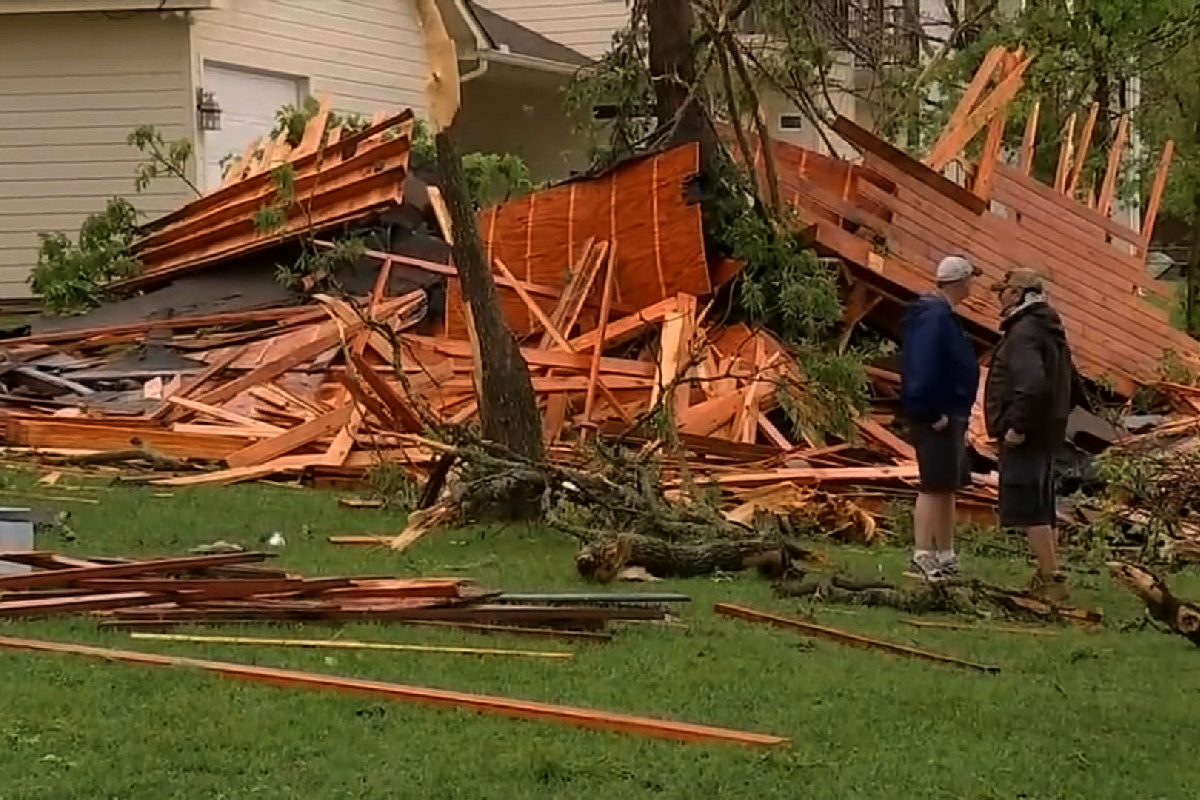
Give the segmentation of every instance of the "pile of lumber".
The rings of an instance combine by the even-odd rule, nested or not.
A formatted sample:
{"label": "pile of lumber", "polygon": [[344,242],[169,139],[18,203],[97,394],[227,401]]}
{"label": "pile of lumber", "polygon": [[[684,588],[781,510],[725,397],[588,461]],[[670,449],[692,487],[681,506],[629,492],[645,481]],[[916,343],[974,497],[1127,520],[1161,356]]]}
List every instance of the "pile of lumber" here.
{"label": "pile of lumber", "polygon": [[80,559],[45,551],[0,553],[0,561],[34,568],[22,573],[0,575],[0,619],[91,613],[114,627],[154,627],[178,624],[282,621],[436,623],[474,628],[538,630],[597,630],[614,620],[665,620],[665,603],[687,601],[687,596],[671,594],[572,595],[544,594],[510,594],[486,590],[469,580],[456,578],[329,577],[309,578],[258,565],[270,554],[251,552],[224,553],[144,560],[122,559]]}
{"label": "pile of lumber", "polygon": [[[446,448],[429,433],[478,418],[473,333],[449,250],[453,235],[439,193],[415,175],[408,162],[411,113],[379,113],[364,131],[331,130],[327,101],[293,148],[284,135],[250,145],[219,188],[156,223],[137,249],[147,269],[113,288],[147,292],[69,324],[4,341],[0,385],[5,444],[60,467],[135,463],[157,471],[143,478],[165,485],[220,485],[275,476],[304,476],[325,485],[358,481],[378,464],[394,465],[423,481]],[[738,274],[740,264],[706,252],[701,208],[693,184],[699,171],[699,147],[690,143],[639,157],[477,213],[504,318],[521,342],[543,417],[543,434],[553,462],[579,464],[580,443],[599,437],[674,451],[663,463],[669,493],[686,477],[721,487],[725,511],[740,519],[750,507],[826,508],[830,491],[854,501],[856,511],[837,511],[841,520],[881,513],[889,501],[915,492],[914,452],[892,420],[900,379],[885,363],[870,368],[877,407],[856,421],[857,438],[825,440],[810,423],[829,411],[810,395],[793,355],[768,331],[716,322],[713,298]],[[1060,189],[1042,186],[1028,176],[1027,152],[1018,167],[1001,164],[994,144],[1029,59],[997,49],[991,53],[934,150],[922,163],[843,118],[836,129],[864,155],[859,164],[777,142],[771,144],[782,192],[825,257],[837,259],[845,295],[844,342],[861,323],[896,334],[900,304],[932,286],[933,265],[948,252],[966,253],[993,279],[1015,265],[1044,271],[1084,369],[1091,378],[1114,377],[1121,393],[1150,382],[1149,352],[1173,346],[1193,361],[1196,347],[1169,329],[1164,313],[1129,290],[1157,291],[1142,269],[1153,213],[1138,233],[1109,218],[1107,182],[1090,208],[1069,176]],[[178,302],[206,277],[221,287],[256,272],[271,275],[285,245],[321,253],[357,226],[373,231],[346,290],[278,296],[257,289],[210,304]],[[981,287],[962,313],[982,357],[998,335],[996,305]],[[294,176],[296,202],[284,209],[285,224],[267,232],[254,225],[255,211],[275,197],[284,167]],[[990,522],[996,495],[993,477],[979,476],[963,497],[966,511]],[[977,402],[969,437],[977,454],[994,457]],[[975,167],[960,157],[963,146],[985,126],[989,145]],[[941,171],[956,160],[968,166],[969,187],[952,182]],[[1106,334],[1096,315],[1125,320]],[[1169,153],[1165,154],[1150,207],[1155,208]],[[762,145],[752,158],[762,168]]]}

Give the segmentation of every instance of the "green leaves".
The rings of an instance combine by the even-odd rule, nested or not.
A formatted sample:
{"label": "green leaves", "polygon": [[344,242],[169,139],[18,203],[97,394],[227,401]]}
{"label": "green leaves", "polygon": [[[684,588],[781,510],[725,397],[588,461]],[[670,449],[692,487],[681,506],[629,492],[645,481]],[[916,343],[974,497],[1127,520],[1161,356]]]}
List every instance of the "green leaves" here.
{"label": "green leaves", "polygon": [[91,215],[83,222],[76,243],[61,233],[39,233],[39,248],[36,264],[28,279],[33,293],[40,298],[48,310],[56,314],[82,313],[99,305],[102,298],[105,284],[112,280],[131,276],[141,271],[141,265],[129,250],[136,238],[138,213],[132,204],[121,198],[110,199],[101,213]]}

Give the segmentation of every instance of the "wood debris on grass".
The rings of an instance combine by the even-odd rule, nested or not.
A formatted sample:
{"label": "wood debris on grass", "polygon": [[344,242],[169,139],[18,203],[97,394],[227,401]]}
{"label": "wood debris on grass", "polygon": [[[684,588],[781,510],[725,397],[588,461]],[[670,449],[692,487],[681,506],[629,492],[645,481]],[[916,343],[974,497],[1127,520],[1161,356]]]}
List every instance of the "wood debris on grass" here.
{"label": "wood debris on grass", "polygon": [[[438,526],[464,522],[516,489],[536,491],[554,507],[554,524],[588,538],[577,565],[600,579],[755,567],[771,549],[779,562],[808,557],[786,541],[799,531],[867,545],[887,535],[886,504],[916,495],[915,453],[895,420],[901,378],[886,358],[867,367],[874,402],[841,437],[818,433],[810,423],[828,415],[788,346],[769,330],[715,318],[714,305],[742,266],[707,246],[701,205],[688,188],[701,167],[696,144],[676,145],[478,212],[477,221],[504,320],[519,338],[540,410],[550,466],[519,464],[465,434],[479,416],[471,325],[441,217],[440,196],[409,168],[412,113],[382,113],[362,132],[330,126],[327,101],[294,147],[284,136],[250,145],[220,187],[154,223],[134,249],[145,270],[109,288],[144,293],[4,341],[0,380],[3,441],[55,472],[86,468],[167,487],[214,486],[281,478],[324,486],[362,486],[389,469],[425,490],[406,529],[382,540],[402,551]],[[1113,396],[1126,398],[1158,380],[1147,355],[1174,346],[1185,364],[1200,363],[1194,344],[1169,329],[1166,314],[1127,290],[1158,291],[1144,271],[1147,236],[997,160],[988,146],[966,187],[939,173],[984,126],[1002,125],[1029,59],[994,49],[924,164],[844,119],[837,131],[864,156],[860,164],[772,141],[781,189],[822,257],[837,260],[843,296],[842,346],[861,324],[897,337],[902,303],[933,287],[933,265],[946,252],[964,252],[992,279],[1011,267],[1010,255],[1046,274],[1087,377],[1114,378]],[[999,334],[996,304],[974,295],[960,313],[982,359]],[[996,476],[984,472],[958,496],[961,513],[985,525],[995,524]],[[351,236],[361,245],[285,290],[274,281],[275,264],[336,254]],[[287,165],[296,199],[282,211],[282,225],[259,231],[254,215],[279,194],[272,172]],[[968,438],[982,468],[996,457],[976,402]],[[1180,411],[1200,415],[1200,389],[1172,388]],[[686,551],[715,537],[759,553]],[[487,480],[465,474],[484,461],[504,475]],[[665,547],[644,546],[638,535],[665,539]],[[635,465],[613,466],[613,450]],[[356,505],[387,505],[372,497]]]}
{"label": "wood debris on grass", "polygon": [[720,615],[748,621],[765,623],[795,631],[807,635],[831,640],[852,646],[882,651],[904,656],[989,673],[1000,672],[999,666],[976,663],[888,641],[863,636],[838,629],[788,617],[779,616],[727,603],[718,603],[714,610]]}
{"label": "wood debris on grass", "polygon": [[780,746],[789,743],[785,737],[545,703],[461,692],[273,668],[47,641],[0,637],[0,648],[13,650],[71,655],[146,666],[193,668],[230,678],[279,686],[321,689],[443,707],[454,707],[515,718],[554,722],[585,728],[608,730],[690,743],[726,743],[760,747]]}
{"label": "wood debris on grass", "polygon": [[242,552],[146,560],[118,560],[111,563],[67,557],[48,551],[0,552],[0,561],[30,566],[32,571],[0,576],[0,619],[89,613],[105,621],[156,624],[266,621],[329,622],[440,622],[471,625],[508,626],[524,629],[601,631],[610,621],[665,619],[667,604],[687,601],[687,596],[675,594],[605,594],[564,596],[560,594],[510,594],[485,589],[464,578],[305,577],[258,565],[272,556],[266,553]]}

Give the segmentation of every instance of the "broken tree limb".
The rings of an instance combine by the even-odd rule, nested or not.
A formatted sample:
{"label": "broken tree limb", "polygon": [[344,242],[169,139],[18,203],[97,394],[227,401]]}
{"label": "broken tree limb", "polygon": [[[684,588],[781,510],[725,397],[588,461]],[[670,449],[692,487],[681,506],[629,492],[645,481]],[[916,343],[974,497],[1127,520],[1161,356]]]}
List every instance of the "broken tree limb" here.
{"label": "broken tree limb", "polygon": [[462,708],[516,718],[558,722],[578,727],[609,730],[691,743],[723,742],[752,746],[776,746],[789,742],[785,737],[605,712],[574,707],[368,680],[345,678],[323,674],[252,666],[228,662],[202,660],[47,641],[0,637],[0,648],[83,656],[111,662],[115,661],[148,666],[193,668],[211,672],[226,677],[279,686],[324,689],[444,707]]}
{"label": "broken tree limb", "polygon": [[914,658],[966,668],[988,673],[1000,672],[999,666],[975,663],[882,640],[862,636],[845,631],[796,619],[774,615],[730,604],[717,603],[714,610],[721,615],[753,622],[763,622],[809,635],[828,639],[852,646],[883,651]]}
{"label": "broken tree limb", "polygon": [[1143,601],[1149,614],[1155,619],[1168,625],[1172,631],[1188,639],[1194,644],[1200,646],[1200,606],[1177,599],[1171,592],[1165,581],[1146,568],[1125,562],[1110,562],[1108,566],[1112,577],[1119,583],[1136,594]]}
{"label": "broken tree limb", "polygon": [[613,580],[626,568],[641,567],[657,578],[685,578],[709,575],[719,572],[739,572],[754,568],[767,575],[781,575],[793,559],[801,559],[809,554],[794,544],[758,538],[724,539],[688,544],[675,543],[644,535],[620,533],[583,547],[577,554],[575,561],[578,572],[585,578],[605,582]]}

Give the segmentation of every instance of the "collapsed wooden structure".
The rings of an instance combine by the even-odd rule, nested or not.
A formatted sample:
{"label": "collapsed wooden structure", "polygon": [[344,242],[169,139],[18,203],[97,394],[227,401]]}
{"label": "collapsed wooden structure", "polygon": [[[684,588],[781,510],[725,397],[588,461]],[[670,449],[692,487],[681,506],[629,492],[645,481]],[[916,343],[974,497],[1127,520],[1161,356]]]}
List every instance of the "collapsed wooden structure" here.
{"label": "collapsed wooden structure", "polygon": [[[996,47],[988,55],[929,155],[922,163],[842,117],[833,128],[862,155],[860,164],[839,160],[776,141],[773,148],[784,197],[792,203],[820,249],[845,261],[851,284],[847,313],[851,322],[871,313],[881,320],[895,319],[896,305],[933,286],[933,267],[947,253],[963,254],[983,270],[985,286],[1013,268],[1032,268],[1045,275],[1052,301],[1062,314],[1072,348],[1086,377],[1111,383],[1122,395],[1157,379],[1164,353],[1173,352],[1187,363],[1197,363],[1196,342],[1172,326],[1164,303],[1152,302],[1167,290],[1146,272],[1148,248],[1172,155],[1170,142],[1166,145],[1148,197],[1140,231],[1111,218],[1121,159],[1128,140],[1128,115],[1121,116],[1101,186],[1088,188],[1088,203],[1075,198],[1098,110],[1093,106],[1077,147],[1068,130],[1062,146],[1056,186],[1044,185],[1029,175],[1039,114],[1035,105],[1015,164],[1007,163],[1001,150],[1007,109],[1020,87],[1031,58]],[[972,326],[982,348],[995,340],[999,310],[982,285],[959,312]],[[963,148],[986,128],[986,138],[974,164],[962,155]],[[965,187],[942,172],[955,162],[967,176]]]}
{"label": "collapsed wooden structure", "polygon": [[[144,304],[178,280],[269,255],[284,240],[319,253],[356,222],[399,211],[415,232],[398,245],[366,248],[373,279],[358,293],[270,301],[232,311],[156,316],[8,339],[2,384],[6,444],[62,465],[91,464],[123,455],[175,474],[149,478],[167,485],[217,485],[299,472],[325,482],[355,480],[379,464],[398,465],[419,479],[441,455],[440,445],[422,435],[432,426],[469,422],[477,413],[470,327],[447,245],[453,237],[437,191],[412,176],[408,162],[412,115],[381,113],[362,131],[331,127],[327,101],[293,147],[283,134],[248,147],[220,188],[159,221],[137,247],[146,270],[113,288],[146,290]],[[740,269],[735,262],[706,253],[700,205],[691,187],[698,170],[698,147],[684,144],[478,212],[505,319],[523,341],[553,460],[578,461],[577,440],[599,435],[638,444],[659,439],[649,421],[665,408],[694,479],[720,486],[733,514],[774,485],[836,488],[876,514],[890,496],[912,492],[916,476],[912,448],[889,425],[899,380],[883,365],[869,370],[880,408],[857,422],[861,442],[826,443],[804,426],[805,378],[784,345],[767,331],[711,323],[709,301]],[[1065,151],[1059,187],[1044,186],[1028,175],[1034,124],[1014,167],[1000,161],[1005,109],[1020,86],[1028,58],[996,49],[989,56],[924,164],[843,118],[835,129],[862,154],[861,162],[844,161],[780,142],[771,143],[781,190],[821,252],[845,265],[845,337],[862,320],[894,331],[899,304],[932,286],[933,265],[946,253],[965,253],[993,280],[1017,265],[1044,272],[1084,372],[1125,392],[1152,382],[1164,349],[1194,362],[1196,349],[1144,295],[1161,293],[1143,267],[1170,152],[1164,153],[1141,232],[1109,218],[1123,137],[1119,134],[1109,172],[1091,204],[1075,200],[1091,124],[1074,156]],[[997,309],[982,287],[962,313],[982,349],[997,337]],[[266,231],[254,224],[255,210],[278,200],[278,170],[286,163],[294,176],[294,198],[282,208],[283,224]],[[118,363],[130,348],[165,347],[178,357],[168,366],[147,371]],[[981,479],[965,498],[965,507],[987,515],[995,487]],[[987,128],[982,157],[973,166],[960,157],[964,145]],[[966,187],[941,174],[955,160],[966,164]],[[983,455],[989,448],[977,410],[971,441]],[[782,410],[781,402],[802,412],[798,427]],[[442,248],[405,249],[422,236]],[[789,489],[776,496],[796,504]]]}

